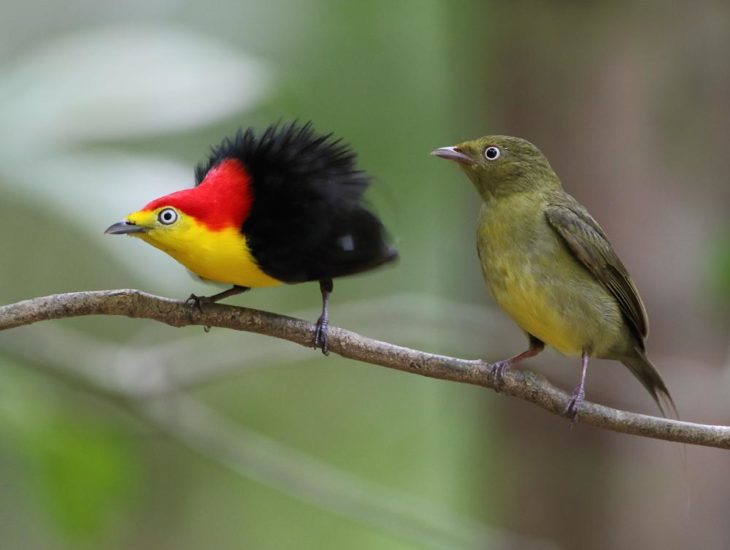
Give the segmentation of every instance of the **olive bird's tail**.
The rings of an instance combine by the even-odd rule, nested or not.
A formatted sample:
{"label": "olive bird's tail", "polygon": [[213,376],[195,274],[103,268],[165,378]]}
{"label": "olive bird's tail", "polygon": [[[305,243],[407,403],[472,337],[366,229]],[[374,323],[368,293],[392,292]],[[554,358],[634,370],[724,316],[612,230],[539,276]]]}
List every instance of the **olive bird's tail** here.
{"label": "olive bird's tail", "polygon": [[[667,388],[658,371],[646,356],[642,350],[635,348],[635,352],[632,356],[626,357],[621,359],[622,363],[630,370],[649,392],[652,396],[664,417],[671,417],[679,419],[679,414],[672,398]],[[670,415],[666,414],[669,410]]]}

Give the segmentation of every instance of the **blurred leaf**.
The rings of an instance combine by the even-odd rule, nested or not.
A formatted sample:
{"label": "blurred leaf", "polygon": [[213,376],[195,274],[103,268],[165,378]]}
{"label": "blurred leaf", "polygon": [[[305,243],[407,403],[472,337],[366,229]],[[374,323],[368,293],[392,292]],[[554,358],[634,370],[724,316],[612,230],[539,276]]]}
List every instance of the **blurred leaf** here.
{"label": "blurred leaf", "polygon": [[4,134],[17,144],[19,137],[24,136],[37,147],[40,142],[132,137],[191,128],[250,107],[265,95],[269,82],[268,73],[259,62],[193,32],[161,26],[136,24],[94,29],[53,41],[45,41],[41,49],[21,61],[0,80],[1,119],[4,127]]}
{"label": "blurred leaf", "polygon": [[[12,449],[20,454],[20,460],[28,469],[31,480],[30,486],[40,503],[63,534],[70,540],[95,540],[106,531],[115,515],[132,496],[138,472],[130,439],[113,425],[84,410],[77,412],[69,408],[66,402],[58,398],[57,391],[51,392],[26,380],[7,376],[8,370],[3,368],[5,392],[0,403],[0,430],[5,438],[16,442]],[[0,357],[0,365],[7,366],[7,361]]]}

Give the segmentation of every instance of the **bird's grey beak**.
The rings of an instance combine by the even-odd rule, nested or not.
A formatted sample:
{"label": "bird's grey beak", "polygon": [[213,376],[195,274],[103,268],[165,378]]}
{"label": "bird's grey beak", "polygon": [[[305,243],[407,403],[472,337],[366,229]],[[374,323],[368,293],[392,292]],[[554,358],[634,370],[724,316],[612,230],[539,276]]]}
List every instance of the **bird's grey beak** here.
{"label": "bird's grey beak", "polygon": [[464,153],[457,147],[443,147],[432,150],[431,155],[448,160],[450,160],[461,164],[472,165],[476,162]]}
{"label": "bird's grey beak", "polygon": [[147,228],[132,223],[126,220],[113,224],[104,231],[105,234],[111,234],[115,235],[120,234],[127,234],[145,232]]}

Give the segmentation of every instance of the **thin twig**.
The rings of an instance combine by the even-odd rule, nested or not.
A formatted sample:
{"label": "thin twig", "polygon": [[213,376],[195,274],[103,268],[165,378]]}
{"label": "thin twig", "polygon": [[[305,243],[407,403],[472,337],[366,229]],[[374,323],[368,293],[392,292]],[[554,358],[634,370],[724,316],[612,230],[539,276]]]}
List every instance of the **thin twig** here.
{"label": "thin twig", "polygon": [[[311,345],[313,325],[305,321],[254,309],[215,304],[205,306],[201,311],[182,302],[152,295],[136,290],[110,290],[70,293],[36,298],[0,307],[0,330],[33,324],[40,321],[89,315],[117,315],[155,320],[176,327],[199,325],[233,329],[272,336],[307,346]],[[489,365],[481,360],[467,360],[423,352],[371,339],[346,330],[330,327],[329,337],[330,351],[351,359],[430,377],[493,388],[488,377]],[[581,423],[618,432],[677,442],[730,449],[730,427],[699,424],[642,415],[610,408],[584,401],[579,412]],[[535,404],[555,414],[565,416],[569,395],[553,386],[543,377],[530,371],[508,370],[503,377],[500,391]]]}

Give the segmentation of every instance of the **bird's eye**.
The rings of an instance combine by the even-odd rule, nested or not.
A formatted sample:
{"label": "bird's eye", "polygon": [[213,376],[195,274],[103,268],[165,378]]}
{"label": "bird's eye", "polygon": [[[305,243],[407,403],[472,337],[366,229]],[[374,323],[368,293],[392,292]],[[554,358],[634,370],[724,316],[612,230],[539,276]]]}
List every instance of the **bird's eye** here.
{"label": "bird's eye", "polygon": [[171,208],[164,208],[158,213],[157,218],[160,223],[164,225],[170,225],[174,223],[178,220],[178,215],[175,209]]}
{"label": "bird's eye", "polygon": [[501,154],[501,152],[499,148],[495,146],[488,146],[484,151],[484,155],[487,160],[495,160],[499,158]]}

